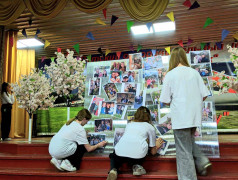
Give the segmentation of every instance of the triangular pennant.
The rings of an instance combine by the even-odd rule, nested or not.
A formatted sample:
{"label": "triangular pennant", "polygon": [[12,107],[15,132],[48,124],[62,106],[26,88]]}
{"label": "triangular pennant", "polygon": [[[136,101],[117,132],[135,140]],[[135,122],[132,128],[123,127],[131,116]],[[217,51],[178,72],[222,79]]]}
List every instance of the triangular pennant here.
{"label": "triangular pennant", "polygon": [[107,9],[105,9],[107,8],[103,9],[104,18],[106,19],[106,15]]}
{"label": "triangular pennant", "polygon": [[193,43],[193,40],[189,38],[188,39],[188,43],[187,44],[188,46]]}
{"label": "triangular pennant", "polygon": [[51,43],[47,40],[45,40],[44,48],[48,47]]}
{"label": "triangular pennant", "polygon": [[61,52],[61,48],[57,48],[57,52]]}
{"label": "triangular pennant", "polygon": [[39,36],[37,35],[41,33],[40,29],[37,29],[35,34],[35,38],[36,38]]}
{"label": "triangular pennant", "polygon": [[91,54],[87,56],[88,61],[90,62],[91,60]]}
{"label": "triangular pennant", "polygon": [[95,38],[94,38],[92,33],[91,32],[87,32],[89,33],[85,36],[88,38],[92,40],[95,40]]}
{"label": "triangular pennant", "polygon": [[180,39],[177,43],[182,47],[184,47],[182,39],[181,41]]}
{"label": "triangular pennant", "polygon": [[146,24],[147,27],[149,31],[150,31],[150,30],[152,26],[152,22],[150,22]]}
{"label": "triangular pennant", "polygon": [[126,24],[127,22],[127,28],[129,34],[131,29],[131,28],[134,24],[134,22],[132,21],[127,21]]}
{"label": "triangular pennant", "polygon": [[121,51],[117,51],[119,52],[116,52],[118,59],[120,59],[121,53]]}
{"label": "triangular pennant", "polygon": [[190,8],[191,6],[191,4],[190,0],[185,0],[183,4],[185,6]]}
{"label": "triangular pennant", "polygon": [[223,29],[222,32],[222,36],[221,41],[223,41],[227,36],[227,35],[231,32],[225,29]]}
{"label": "triangular pennant", "polygon": [[22,30],[22,35],[24,35],[27,39],[27,34],[25,28]]}
{"label": "triangular pennant", "polygon": [[75,45],[73,46],[75,50],[79,55],[79,44],[75,44]]}
{"label": "triangular pennant", "polygon": [[188,9],[190,10],[195,9],[200,7],[199,3],[196,1],[191,5],[192,6]]}
{"label": "triangular pennant", "polygon": [[106,54],[105,52],[106,57],[110,52],[111,54],[111,50],[110,49],[106,49]]}
{"label": "triangular pennant", "polygon": [[152,55],[155,56],[156,54],[156,49],[152,49]]}
{"label": "triangular pennant", "polygon": [[41,63],[43,63],[43,61],[44,61],[46,57],[44,56],[42,56],[41,59]]}
{"label": "triangular pennant", "polygon": [[202,50],[203,50],[206,44],[207,43],[200,43],[201,49]]}
{"label": "triangular pennant", "polygon": [[170,47],[166,47],[165,49],[170,55]]}
{"label": "triangular pennant", "polygon": [[206,20],[205,24],[204,24],[203,28],[207,28],[206,27],[214,22],[211,18],[208,17]]}
{"label": "triangular pennant", "polygon": [[174,22],[174,14],[175,13],[171,12],[167,14],[167,16],[170,20]]}
{"label": "triangular pennant", "polygon": [[113,25],[118,18],[117,16],[112,15],[111,20],[111,27]]}
{"label": "triangular pennant", "polygon": [[97,24],[106,25],[105,22],[104,22],[99,18],[97,18],[96,21]]}
{"label": "triangular pennant", "polygon": [[101,55],[104,54],[101,48],[102,47],[98,48],[98,51]]}
{"label": "triangular pennant", "polygon": [[138,44],[137,51],[138,52],[142,49],[142,45]]}
{"label": "triangular pennant", "polygon": [[134,49],[133,45],[130,45],[129,47],[130,51],[134,51]]}
{"label": "triangular pennant", "polygon": [[232,38],[236,38],[234,39],[238,40],[238,32],[232,36],[234,37]]}
{"label": "triangular pennant", "polygon": [[28,22],[28,23],[31,27],[32,23],[32,19],[29,19]]}
{"label": "triangular pennant", "polygon": [[55,58],[56,57],[51,57],[51,62],[53,62]]}
{"label": "triangular pennant", "polygon": [[220,42],[216,42],[216,45],[218,49],[221,49],[222,43]]}

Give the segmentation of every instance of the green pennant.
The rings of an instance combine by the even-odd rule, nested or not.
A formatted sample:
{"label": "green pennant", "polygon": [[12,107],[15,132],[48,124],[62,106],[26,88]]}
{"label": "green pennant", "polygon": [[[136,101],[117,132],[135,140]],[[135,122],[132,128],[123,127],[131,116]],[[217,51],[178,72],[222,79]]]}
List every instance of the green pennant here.
{"label": "green pennant", "polygon": [[211,18],[208,17],[206,20],[205,24],[204,24],[203,28],[205,28],[209,25],[214,22]]}
{"label": "green pennant", "polygon": [[75,44],[75,45],[73,46],[75,50],[79,55],[79,44]]}
{"label": "green pennant", "polygon": [[51,57],[51,62],[54,62],[55,57]]}
{"label": "green pennant", "polygon": [[137,52],[139,52],[142,48],[143,47],[139,44],[138,43]]}
{"label": "green pennant", "polygon": [[200,43],[201,49],[202,50],[203,50],[206,44],[207,43]]}
{"label": "green pennant", "polygon": [[134,24],[134,22],[132,21],[127,21],[126,24],[127,22],[127,28],[129,34],[131,29],[131,28]]}
{"label": "green pennant", "polygon": [[91,62],[91,54],[87,56],[88,61]]}

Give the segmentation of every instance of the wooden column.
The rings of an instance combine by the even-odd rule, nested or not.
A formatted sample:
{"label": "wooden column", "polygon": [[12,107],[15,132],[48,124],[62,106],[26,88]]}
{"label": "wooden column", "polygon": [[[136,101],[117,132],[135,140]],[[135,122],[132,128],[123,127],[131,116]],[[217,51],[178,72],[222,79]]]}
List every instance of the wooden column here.
{"label": "wooden column", "polygon": [[[0,85],[2,85],[3,70],[4,53],[4,26],[0,26]],[[0,96],[1,98],[1,94]]]}

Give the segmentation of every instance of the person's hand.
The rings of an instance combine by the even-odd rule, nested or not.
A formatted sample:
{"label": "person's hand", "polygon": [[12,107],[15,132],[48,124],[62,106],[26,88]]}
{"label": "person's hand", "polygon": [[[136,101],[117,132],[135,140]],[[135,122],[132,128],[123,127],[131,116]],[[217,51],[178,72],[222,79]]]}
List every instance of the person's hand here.
{"label": "person's hand", "polygon": [[156,141],[156,148],[159,149],[164,143],[163,139],[161,138],[157,138]]}
{"label": "person's hand", "polygon": [[99,143],[98,144],[98,148],[104,147],[107,143],[107,141],[103,141]]}

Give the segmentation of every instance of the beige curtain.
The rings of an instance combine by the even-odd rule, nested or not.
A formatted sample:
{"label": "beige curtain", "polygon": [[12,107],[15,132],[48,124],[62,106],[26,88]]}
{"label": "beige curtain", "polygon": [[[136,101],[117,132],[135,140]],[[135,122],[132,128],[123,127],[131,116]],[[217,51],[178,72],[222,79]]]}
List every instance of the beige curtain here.
{"label": "beige curtain", "polygon": [[71,1],[75,6],[77,8],[81,11],[85,12],[86,13],[94,13],[103,9],[107,7],[112,1],[113,0],[71,0]]}
{"label": "beige curtain", "polygon": [[131,18],[141,22],[150,22],[155,20],[163,13],[167,6],[169,2],[169,0],[120,0],[120,3],[122,7],[125,11]]}
{"label": "beige curtain", "polygon": [[[28,75],[33,67],[34,69],[35,67],[35,50],[32,50],[28,49],[26,50],[17,50],[17,55],[16,74],[16,82],[18,82],[21,75]],[[13,109],[14,115],[13,113],[14,119],[15,128],[14,133],[14,137],[23,137],[27,138],[28,136],[28,130],[29,118],[28,114],[25,110],[25,109],[18,108],[18,105],[16,101],[15,105],[16,104]]]}

